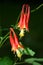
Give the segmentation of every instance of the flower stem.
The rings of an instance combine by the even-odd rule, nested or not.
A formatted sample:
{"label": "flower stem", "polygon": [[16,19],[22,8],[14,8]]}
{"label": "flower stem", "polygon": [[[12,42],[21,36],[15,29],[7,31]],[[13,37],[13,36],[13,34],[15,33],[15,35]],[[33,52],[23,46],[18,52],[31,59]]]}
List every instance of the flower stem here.
{"label": "flower stem", "polygon": [[9,31],[3,38],[0,43],[0,49],[4,43],[9,37],[8,34],[9,36]]}
{"label": "flower stem", "polygon": [[31,13],[32,13],[36,11],[43,6],[43,4],[40,5],[36,8],[32,10],[31,9]]}

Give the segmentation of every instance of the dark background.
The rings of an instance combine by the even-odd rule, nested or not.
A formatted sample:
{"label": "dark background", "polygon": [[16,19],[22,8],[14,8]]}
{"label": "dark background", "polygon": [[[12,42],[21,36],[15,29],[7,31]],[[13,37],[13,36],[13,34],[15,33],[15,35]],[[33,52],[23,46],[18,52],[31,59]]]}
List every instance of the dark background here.
{"label": "dark background", "polygon": [[[4,0],[2,1],[2,0],[0,1],[0,29],[1,29],[0,36],[4,36],[8,32],[11,25],[15,25],[17,18],[21,10],[23,4],[25,3],[30,5],[30,8],[31,10],[34,9],[39,6],[39,5],[43,3],[42,0],[40,0],[38,1],[38,0],[35,1],[35,0],[32,0],[30,1],[30,0],[15,0],[13,1],[13,0],[12,1],[10,0],[9,2],[8,0]],[[27,44],[27,47],[29,45],[29,47],[36,52],[36,54],[35,57],[43,57],[43,7],[40,8],[40,9],[32,13],[31,13],[31,15],[30,15],[30,23],[29,23],[30,33],[29,34],[27,34],[27,36],[25,36],[23,41],[24,43]],[[8,51],[9,49],[7,44],[4,45],[0,50],[1,53],[0,53],[0,56],[3,56],[4,55],[4,56],[8,54],[10,55],[9,51]],[[3,53],[5,51],[6,53]],[[5,45],[7,46],[6,48]],[[25,40],[25,41],[24,41]],[[6,42],[7,43],[7,42]]]}

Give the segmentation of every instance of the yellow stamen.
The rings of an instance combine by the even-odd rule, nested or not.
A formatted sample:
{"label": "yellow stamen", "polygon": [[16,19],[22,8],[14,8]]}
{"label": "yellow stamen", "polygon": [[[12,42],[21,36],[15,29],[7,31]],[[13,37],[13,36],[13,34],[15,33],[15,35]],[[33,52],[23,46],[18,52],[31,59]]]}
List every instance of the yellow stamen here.
{"label": "yellow stamen", "polygon": [[24,30],[23,28],[20,32],[19,36],[22,37],[24,36]]}
{"label": "yellow stamen", "polygon": [[21,58],[22,54],[17,48],[16,53],[18,58]]}

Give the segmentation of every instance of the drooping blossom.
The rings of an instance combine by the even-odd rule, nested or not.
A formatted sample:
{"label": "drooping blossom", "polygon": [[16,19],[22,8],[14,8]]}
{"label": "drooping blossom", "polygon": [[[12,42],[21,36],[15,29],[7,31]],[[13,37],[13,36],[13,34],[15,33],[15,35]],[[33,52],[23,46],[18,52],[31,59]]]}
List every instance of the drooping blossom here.
{"label": "drooping blossom", "polygon": [[19,58],[23,55],[22,54],[19,50],[19,49],[23,50],[25,48],[23,46],[19,41],[17,36],[13,29],[14,28],[10,28],[10,42],[12,49],[11,50],[15,53],[16,53]]}
{"label": "drooping blossom", "polygon": [[24,4],[22,8],[22,9],[19,22],[18,23],[18,27],[19,27],[21,32],[20,32],[19,36],[20,35],[21,37],[24,36],[24,30],[29,31],[28,24],[29,24],[30,16],[30,6],[27,5],[29,4]]}

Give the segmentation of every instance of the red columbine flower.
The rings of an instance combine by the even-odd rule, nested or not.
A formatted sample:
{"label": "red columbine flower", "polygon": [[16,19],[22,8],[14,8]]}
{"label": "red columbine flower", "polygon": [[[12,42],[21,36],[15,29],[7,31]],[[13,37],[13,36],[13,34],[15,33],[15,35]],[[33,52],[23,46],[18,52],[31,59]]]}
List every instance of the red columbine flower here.
{"label": "red columbine flower", "polygon": [[12,51],[15,53],[16,51],[17,56],[20,58],[22,55],[22,53],[20,53],[19,49],[23,50],[24,49],[22,45],[23,44],[19,44],[21,43],[19,42],[17,37],[13,29],[14,28],[10,28],[10,43],[12,47]]}
{"label": "red columbine flower", "polygon": [[20,31],[21,31],[19,35],[22,37],[23,35],[24,37],[24,29],[28,31],[29,31],[28,26],[29,21],[30,17],[30,6],[29,8],[28,4],[24,4],[22,8],[20,19],[19,23],[18,24],[19,29],[20,27]]}

